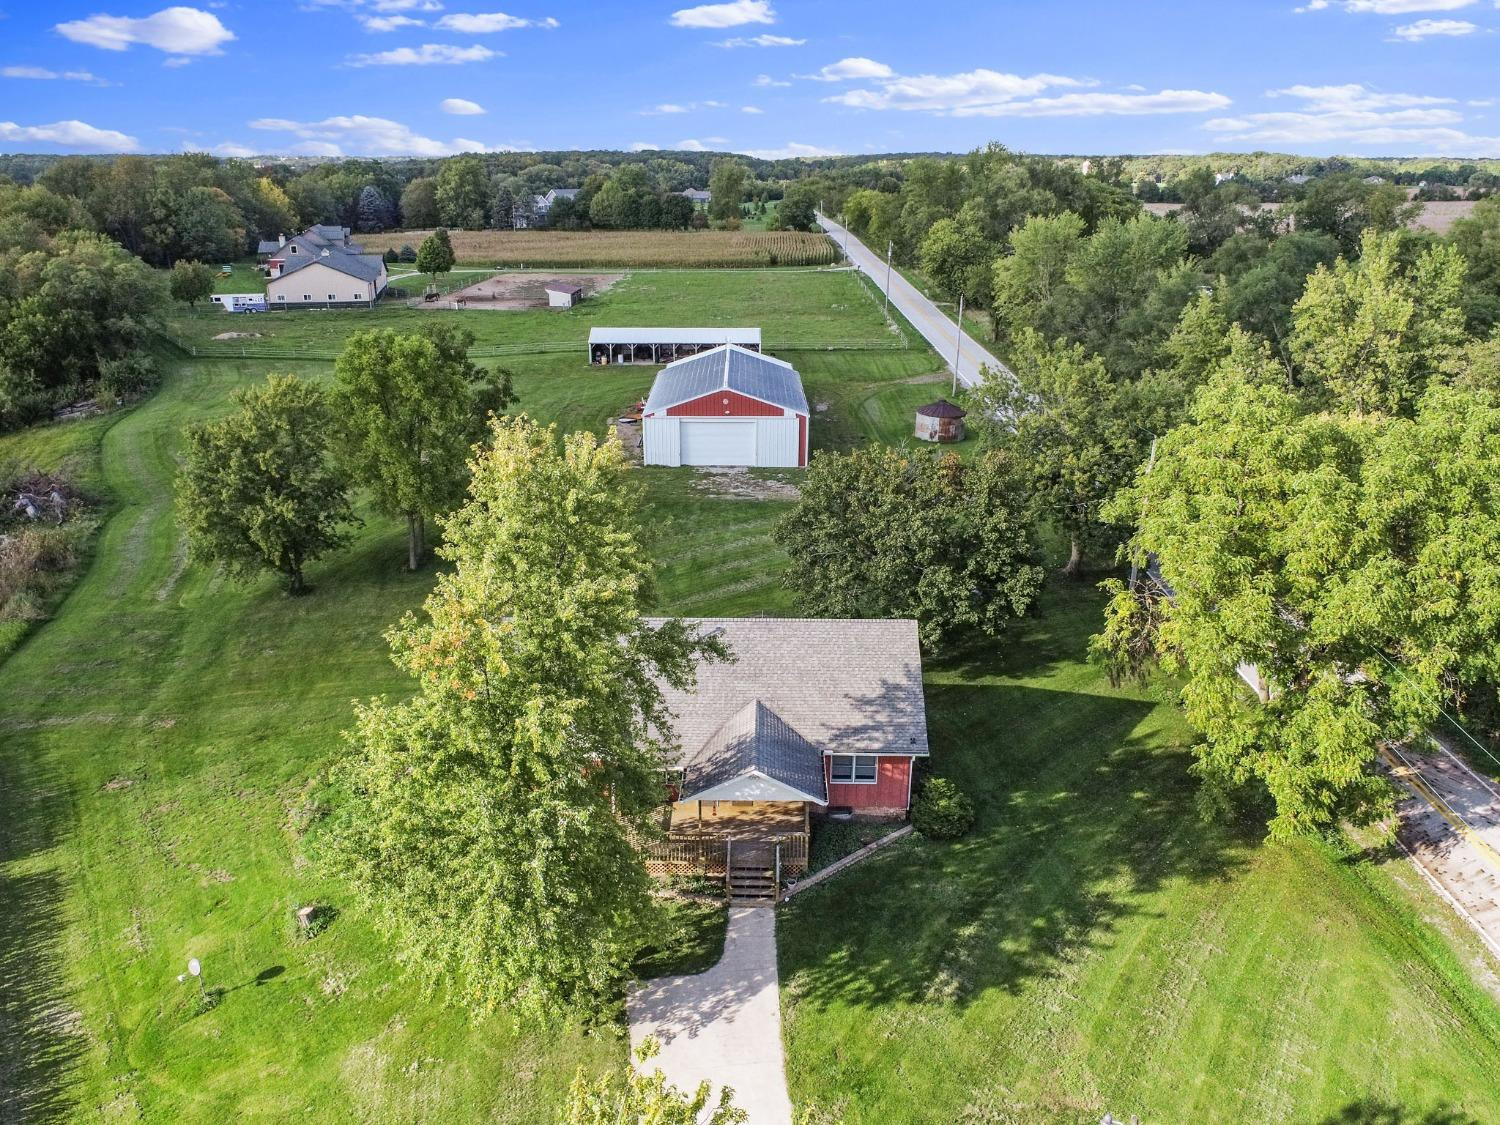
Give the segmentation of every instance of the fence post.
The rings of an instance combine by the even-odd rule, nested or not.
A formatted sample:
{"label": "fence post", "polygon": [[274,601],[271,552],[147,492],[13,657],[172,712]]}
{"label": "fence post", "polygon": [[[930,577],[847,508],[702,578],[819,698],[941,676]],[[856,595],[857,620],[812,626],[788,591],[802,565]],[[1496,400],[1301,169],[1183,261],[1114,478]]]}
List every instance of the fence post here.
{"label": "fence post", "polygon": [[779,902],[781,898],[781,841],[778,839],[775,845],[774,894],[774,901]]}

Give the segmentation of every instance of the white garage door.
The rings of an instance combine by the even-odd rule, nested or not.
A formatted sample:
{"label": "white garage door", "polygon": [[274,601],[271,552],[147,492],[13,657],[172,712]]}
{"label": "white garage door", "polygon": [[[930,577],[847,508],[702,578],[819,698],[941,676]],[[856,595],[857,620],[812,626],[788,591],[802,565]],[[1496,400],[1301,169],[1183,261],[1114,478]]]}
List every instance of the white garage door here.
{"label": "white garage door", "polygon": [[680,425],[681,465],[720,466],[756,466],[756,421],[682,420]]}

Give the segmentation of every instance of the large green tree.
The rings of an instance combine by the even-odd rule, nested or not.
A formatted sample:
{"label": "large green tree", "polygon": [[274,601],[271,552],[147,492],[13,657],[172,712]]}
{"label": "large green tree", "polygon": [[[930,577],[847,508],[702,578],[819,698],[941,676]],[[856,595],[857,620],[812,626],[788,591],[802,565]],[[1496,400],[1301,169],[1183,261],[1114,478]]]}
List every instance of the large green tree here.
{"label": "large green tree", "polygon": [[487,211],[490,200],[490,184],[482,159],[474,155],[464,155],[444,161],[438,175],[435,190],[435,200],[439,221],[446,226],[463,230],[485,229],[487,222]]}
{"label": "large green tree", "polygon": [[232,575],[246,580],[266,570],[281,574],[291,595],[305,593],[305,565],[348,541],[347,527],[355,521],[347,496],[347,478],[334,464],[328,449],[330,418],[326,398],[318,388],[290,375],[273,375],[265,384],[239,391],[234,398],[238,409],[221,418],[188,429],[184,459],[177,481],[177,510],[194,559],[221,564]]}
{"label": "large green tree", "polygon": [[1462,303],[1464,260],[1452,246],[1438,245],[1423,251],[1409,269],[1401,264],[1400,235],[1366,231],[1358,260],[1339,259],[1332,268],[1320,267],[1308,278],[1304,293],[1294,308],[1290,350],[1303,382],[1346,409],[1357,411],[1397,412],[1409,409],[1435,374],[1454,358],[1465,337]]}
{"label": "large green tree", "polygon": [[1122,529],[1104,520],[1101,508],[1146,457],[1154,436],[1165,432],[1186,395],[1171,380],[1158,376],[1135,379],[1115,378],[1101,358],[1087,354],[1079,344],[1049,343],[1030,331],[1014,346],[1012,373],[988,372],[976,395],[978,423],[992,434],[997,444],[1010,450],[1043,512],[1068,537],[1070,550],[1063,574],[1078,576],[1087,556],[1111,555],[1123,537]]}
{"label": "large green tree", "polygon": [[1040,590],[1043,575],[1030,529],[1030,507],[1023,479],[1006,452],[991,452],[968,464],[953,455],[872,446],[843,456],[820,451],[811,461],[797,506],[774,530],[774,539],[791,557],[783,581],[795,592],[802,610],[821,617],[916,617],[924,645],[934,650],[968,632],[996,636],[1029,608]]}
{"label": "large green tree", "polygon": [[466,356],[473,337],[444,323],[405,335],[381,328],[352,335],[336,362],[332,399],[337,450],[355,480],[370,489],[380,510],[406,519],[408,533],[408,566],[415,571],[422,561],[426,545],[425,524],[428,516],[450,512],[463,497],[470,446],[483,435],[487,413],[502,411],[514,399],[509,372],[502,368],[487,372]]}
{"label": "large green tree", "polygon": [[708,186],[711,196],[708,206],[709,217],[717,222],[723,223],[740,217],[748,171],[740,161],[730,158],[722,158],[715,161],[712,167]]}
{"label": "large green tree", "polygon": [[[1131,591],[1117,582],[1097,651],[1119,676],[1160,661],[1181,680],[1181,703],[1203,740],[1195,747],[1207,805],[1218,808],[1247,787],[1262,787],[1274,801],[1273,835],[1313,830],[1388,811],[1391,790],[1375,768],[1378,745],[1420,735],[1460,684],[1493,682],[1500,671],[1500,398],[1477,377],[1464,386],[1433,382],[1411,403],[1407,415],[1330,411],[1292,387],[1264,344],[1235,328],[1228,354],[1195,400],[1190,420],[1161,439],[1154,464],[1112,503],[1112,515],[1137,524],[1131,550],[1139,567],[1154,557],[1165,590],[1149,582]],[[1261,699],[1249,690],[1241,672],[1257,685]]]}
{"label": "large green tree", "polygon": [[652,628],[641,617],[650,603],[652,563],[639,538],[638,510],[618,443],[601,444],[588,432],[559,437],[524,418],[492,421],[490,442],[477,452],[467,503],[446,521],[443,556],[453,567],[440,576],[420,618],[410,614],[388,634],[396,661],[413,678],[416,695],[405,703],[373,701],[359,707],[347,757],[335,774],[340,801],[319,842],[332,867],[347,877],[411,966],[469,1007],[540,1017],[604,1003],[655,926],[650,885],[636,842],[652,835],[651,814],[663,799],[670,721],[658,683],[690,687],[699,657],[724,655],[722,647],[678,622]]}
{"label": "large green tree", "polygon": [[172,298],[194,306],[197,300],[206,298],[212,293],[217,273],[207,265],[196,261],[181,260],[174,264],[169,277],[169,290]]}
{"label": "large green tree", "polygon": [[592,1082],[580,1066],[570,1090],[567,1108],[560,1120],[562,1125],[740,1125],[748,1120],[747,1112],[733,1105],[734,1090],[721,1085],[717,1100],[710,1097],[711,1084],[704,1079],[691,1094],[672,1086],[658,1067],[646,1073],[645,1065],[660,1052],[659,1043],[649,1038],[633,1052],[634,1064],[626,1063],[623,1075],[608,1074]]}

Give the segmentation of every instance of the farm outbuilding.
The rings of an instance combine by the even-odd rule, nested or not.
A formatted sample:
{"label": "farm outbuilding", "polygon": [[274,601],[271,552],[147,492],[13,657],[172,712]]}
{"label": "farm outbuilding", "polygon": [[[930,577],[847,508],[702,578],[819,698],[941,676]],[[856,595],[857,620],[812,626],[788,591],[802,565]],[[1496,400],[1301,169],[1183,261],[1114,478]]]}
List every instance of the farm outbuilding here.
{"label": "farm outbuilding", "polygon": [[734,345],[752,352],[761,352],[761,330],[757,328],[596,327],[589,331],[589,357],[592,364],[668,363],[725,345]]}
{"label": "farm outbuilding", "polygon": [[966,413],[963,409],[945,399],[940,399],[932,403],[917,408],[915,420],[915,438],[931,442],[950,443],[962,441],[965,436],[964,420]]}
{"label": "farm outbuilding", "polygon": [[583,291],[582,287],[576,284],[559,282],[545,284],[545,290],[549,307],[557,307],[568,308],[574,306],[582,299]]}
{"label": "farm outbuilding", "polygon": [[799,374],[790,364],[729,343],[707,352],[669,363],[657,376],[643,410],[643,460],[648,465],[681,466],[804,467],[808,462],[809,410]]}

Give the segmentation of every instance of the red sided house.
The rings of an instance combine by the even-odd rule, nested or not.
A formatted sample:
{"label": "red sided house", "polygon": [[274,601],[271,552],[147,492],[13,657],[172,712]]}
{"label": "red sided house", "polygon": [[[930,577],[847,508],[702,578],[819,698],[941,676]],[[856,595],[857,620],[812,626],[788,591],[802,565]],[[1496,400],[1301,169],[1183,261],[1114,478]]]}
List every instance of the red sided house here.
{"label": "red sided house", "polygon": [[657,375],[643,410],[643,458],[647,465],[692,466],[806,467],[808,454],[809,409],[798,372],[790,364],[734,344],[725,344],[666,365]]}
{"label": "red sided house", "polygon": [[662,811],[668,839],[648,852],[648,868],[658,873],[700,872],[732,875],[739,862],[752,860],[779,877],[806,868],[811,815],[841,808],[868,815],[903,816],[910,807],[915,760],[929,755],[917,625],[913,620],[796,619],[688,619],[727,644],[730,662],[700,664],[695,689],[687,693],[662,684],[680,754],[670,806]]}

